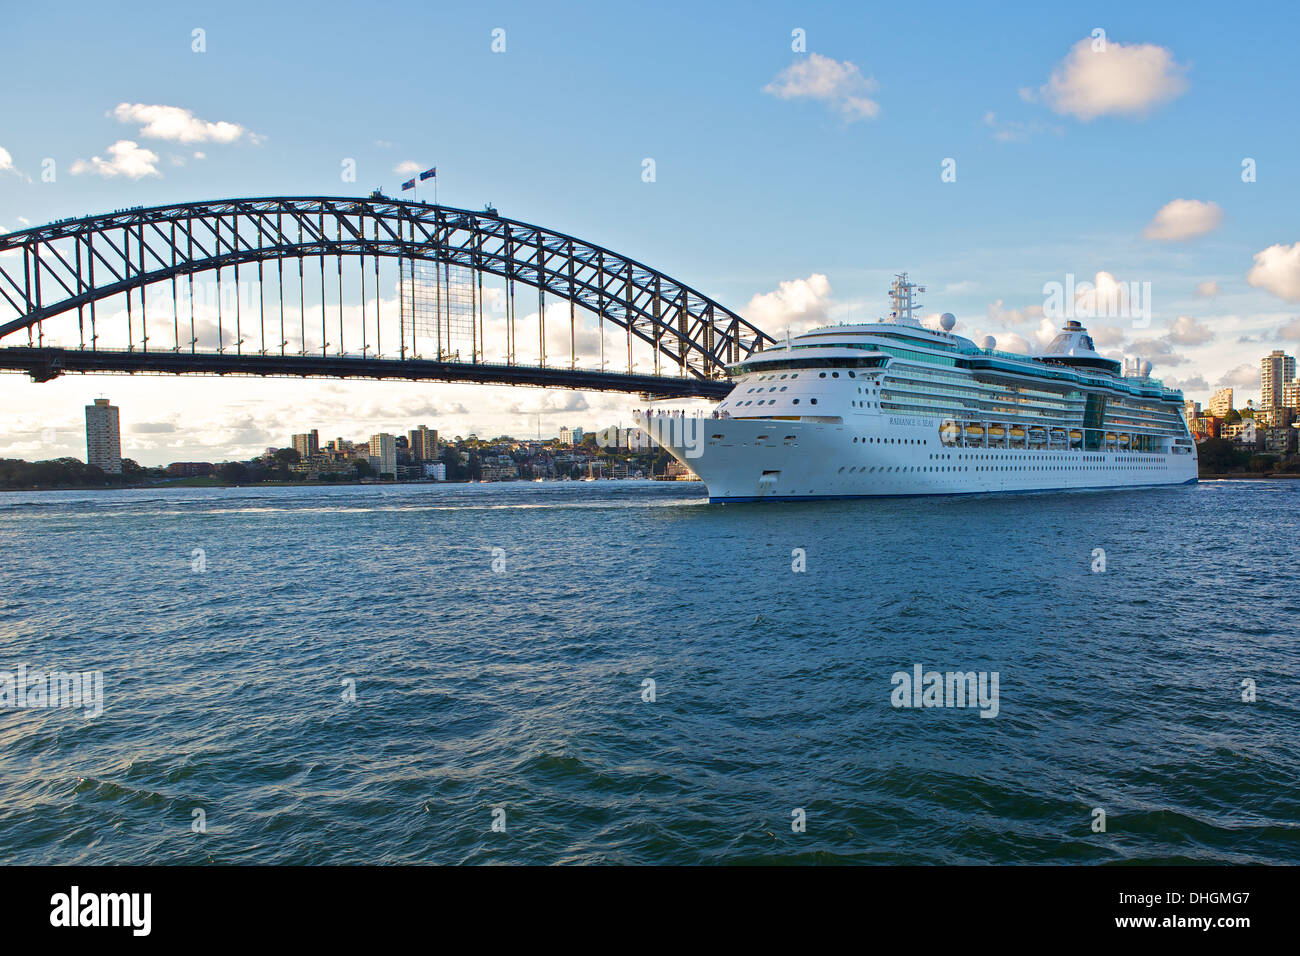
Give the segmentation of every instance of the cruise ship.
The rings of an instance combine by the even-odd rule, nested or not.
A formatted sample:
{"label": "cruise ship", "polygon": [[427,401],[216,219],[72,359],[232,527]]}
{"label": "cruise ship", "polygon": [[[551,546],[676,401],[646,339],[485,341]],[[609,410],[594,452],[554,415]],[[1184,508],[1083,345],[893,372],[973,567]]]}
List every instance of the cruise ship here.
{"label": "cruise ship", "polygon": [[695,417],[640,411],[637,424],[706,483],[711,502],[776,501],[1122,488],[1191,484],[1197,480],[1197,451],[1182,414],[1182,395],[1150,377],[1150,362],[1122,363],[1098,354],[1084,326],[1070,319],[1043,353],[1033,356],[997,351],[991,336],[978,344],[953,332],[955,317],[945,312],[933,330],[914,317],[916,287],[903,272],[891,285],[891,316],[878,322],[819,327],[756,353],[727,369],[735,387],[711,414]]}

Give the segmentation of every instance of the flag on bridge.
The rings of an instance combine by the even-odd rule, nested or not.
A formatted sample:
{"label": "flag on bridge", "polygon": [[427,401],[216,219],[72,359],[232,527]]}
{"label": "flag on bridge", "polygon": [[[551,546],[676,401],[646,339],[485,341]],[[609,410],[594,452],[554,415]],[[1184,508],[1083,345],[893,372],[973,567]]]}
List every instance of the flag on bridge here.
{"label": "flag on bridge", "polygon": [[419,179],[422,181],[436,177],[436,167],[433,167],[419,174]]}
{"label": "flag on bridge", "polygon": [[402,191],[409,190],[414,188],[416,184],[415,178],[401,184]]}

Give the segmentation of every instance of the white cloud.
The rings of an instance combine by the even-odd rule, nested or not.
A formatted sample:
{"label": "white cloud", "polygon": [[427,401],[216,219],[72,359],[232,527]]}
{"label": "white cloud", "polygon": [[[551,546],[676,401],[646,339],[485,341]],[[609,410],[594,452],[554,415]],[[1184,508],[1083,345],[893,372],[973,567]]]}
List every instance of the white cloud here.
{"label": "white cloud", "polygon": [[392,172],[402,175],[421,171],[421,167],[418,163],[412,160],[406,160],[398,163],[394,168]]}
{"label": "white cloud", "polygon": [[1021,142],[1026,141],[1033,135],[1043,132],[1051,132],[1058,136],[1063,135],[1064,131],[1060,125],[1047,125],[1036,122],[1027,123],[1015,120],[999,120],[995,113],[991,111],[984,115],[983,124],[991,130],[990,134],[993,139],[1000,142]]}
{"label": "white cloud", "polygon": [[825,274],[815,273],[806,278],[782,281],[777,290],[753,296],[745,310],[745,318],[779,338],[787,326],[794,334],[826,323],[830,304],[831,286]]}
{"label": "white cloud", "polygon": [[1222,220],[1222,210],[1216,203],[1187,199],[1175,199],[1161,208],[1143,232],[1144,238],[1162,240],[1184,240],[1204,235],[1217,228]]}
{"label": "white cloud", "polygon": [[856,65],[847,61],[841,62],[819,54],[813,53],[784,69],[769,83],[762,88],[764,92],[782,99],[810,99],[822,101],[838,111],[849,121],[876,117],[880,111],[880,105],[866,95],[874,92],[879,87],[874,78],[864,77]]}
{"label": "white cloud", "polygon": [[1219,295],[1219,288],[1217,282],[1210,280],[1199,282],[1196,288],[1196,295],[1203,297],[1213,297]]}
{"label": "white cloud", "polygon": [[1085,38],[1075,44],[1068,55],[1053,71],[1048,82],[1037,91],[1021,90],[1022,97],[1028,100],[1042,99],[1054,112],[1075,116],[1086,121],[1108,114],[1143,116],[1156,106],[1175,98],[1185,92],[1187,67],[1176,63],[1170,50],[1153,44],[1123,44],[1111,41],[1104,44],[1104,49],[1094,51],[1094,40]]}
{"label": "white cloud", "polygon": [[108,160],[95,155],[91,160],[77,160],[72,163],[70,170],[72,174],[93,174],[111,178],[121,175],[133,179],[161,175],[155,165],[159,160],[159,155],[128,140],[121,140],[108,147]]}
{"label": "white cloud", "polygon": [[1286,323],[1281,326],[1278,332],[1279,336],[1285,339],[1292,340],[1300,340],[1300,316]]}
{"label": "white cloud", "polygon": [[986,311],[988,321],[996,327],[1007,328],[1025,323],[1043,317],[1043,307],[1038,305],[1028,306],[1022,310],[1004,308],[1003,300],[999,299],[988,305]]}
{"label": "white cloud", "polygon": [[1199,374],[1195,374],[1186,379],[1168,378],[1163,379],[1165,385],[1170,388],[1180,390],[1185,393],[1194,392],[1203,392],[1208,391],[1210,387],[1204,377]]}
{"label": "white cloud", "polygon": [[1181,345],[1192,346],[1204,344],[1212,339],[1214,335],[1213,331],[1207,326],[1196,321],[1193,317],[1183,315],[1177,317],[1169,327],[1167,334],[1168,339],[1172,342]]}
{"label": "white cloud", "polygon": [[1253,255],[1255,264],[1246,277],[1250,285],[1267,290],[1287,301],[1300,301],[1300,241],[1290,246],[1276,244]]}
{"label": "white cloud", "polygon": [[17,173],[16,167],[14,166],[11,154],[4,148],[0,146],[0,173]]}
{"label": "white cloud", "polygon": [[242,125],[225,121],[211,122],[199,119],[189,110],[173,106],[120,103],[110,114],[122,123],[137,123],[141,126],[139,134],[144,137],[184,143],[213,142],[218,143],[232,143],[246,137],[256,144],[261,139]]}
{"label": "white cloud", "polygon": [[1246,363],[1229,370],[1217,383],[1217,387],[1247,387],[1257,385],[1259,381],[1260,370],[1258,365]]}
{"label": "white cloud", "polygon": [[1097,347],[1108,347],[1121,345],[1125,337],[1125,331],[1121,326],[1089,326],[1089,333]]}

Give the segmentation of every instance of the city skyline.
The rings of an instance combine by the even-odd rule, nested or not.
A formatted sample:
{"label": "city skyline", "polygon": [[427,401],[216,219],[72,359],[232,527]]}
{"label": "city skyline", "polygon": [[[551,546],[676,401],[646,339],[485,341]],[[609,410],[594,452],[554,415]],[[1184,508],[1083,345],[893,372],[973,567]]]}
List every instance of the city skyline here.
{"label": "city skyline", "polygon": [[[504,214],[603,242],[683,278],[777,336],[818,323],[873,319],[885,313],[888,277],[905,268],[930,288],[924,313],[954,312],[960,335],[995,335],[1000,349],[1033,351],[1055,330],[1047,286],[1087,283],[1141,290],[1127,316],[1085,320],[1103,354],[1151,359],[1155,374],[1203,404],[1221,386],[1260,402],[1259,356],[1300,343],[1300,240],[1287,211],[1296,207],[1295,131],[1273,120],[1268,103],[1295,90],[1283,32],[1231,20],[1210,35],[1177,16],[1101,3],[1083,20],[1065,12],[1037,11],[1034,17],[946,9],[944,30],[906,42],[911,13],[771,9],[740,16],[700,9],[626,30],[628,13],[584,6],[560,26],[529,7],[404,12],[410,36],[437,37],[440,57],[416,70],[392,49],[413,42],[380,23],[357,23],[345,55],[384,48],[395,69],[386,79],[327,84],[319,54],[345,56],[343,41],[284,10],[255,9],[261,29],[292,25],[313,41],[278,53],[294,78],[272,104],[250,80],[267,56],[246,26],[255,8],[237,5],[198,14],[165,9],[126,30],[110,12],[87,7],[62,27],[74,59],[109,41],[129,55],[91,94],[72,74],[51,76],[0,133],[0,228],[11,230],[123,206],[235,195],[298,194],[361,195],[378,185],[395,195],[414,171],[437,165],[441,202],[476,208],[491,200]],[[80,409],[105,392],[127,410],[123,441],[144,465],[196,457],[245,458],[311,419],[326,433],[376,432],[425,418],[450,434],[555,434],[567,420],[630,421],[635,396],[465,385],[66,376],[40,385],[5,374],[0,394],[15,411],[0,430],[0,454],[31,459],[78,455]],[[508,95],[555,56],[602,80],[594,89],[557,76],[555,93],[595,97],[578,128],[557,129],[541,117],[515,116],[508,130],[473,104]],[[51,30],[53,13],[24,8],[10,14],[9,62],[35,67],[34,50],[18,41]],[[580,330],[577,353],[589,368],[600,360],[594,320]],[[343,123],[311,123],[323,95]],[[1231,52],[1244,42],[1259,54],[1248,74]],[[625,124],[627,110],[674,122]],[[1005,37],[994,48],[971,46],[975,34]],[[501,303],[493,301],[487,320],[502,323]]]}

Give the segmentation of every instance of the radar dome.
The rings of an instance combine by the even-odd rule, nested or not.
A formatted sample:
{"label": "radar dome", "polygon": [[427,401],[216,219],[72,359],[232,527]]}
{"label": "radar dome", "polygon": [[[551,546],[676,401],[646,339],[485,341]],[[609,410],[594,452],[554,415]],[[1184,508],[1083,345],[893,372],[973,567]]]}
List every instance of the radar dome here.
{"label": "radar dome", "polygon": [[950,331],[955,327],[956,319],[954,315],[949,312],[945,312],[940,317],[939,321],[941,328],[945,331]]}
{"label": "radar dome", "polygon": [[1152,362],[1149,360],[1143,360],[1140,365],[1141,375],[1144,377],[1149,377],[1152,370]]}
{"label": "radar dome", "polygon": [[993,350],[996,346],[996,339],[990,335],[986,335],[981,339],[980,346],[982,349],[989,350]]}

